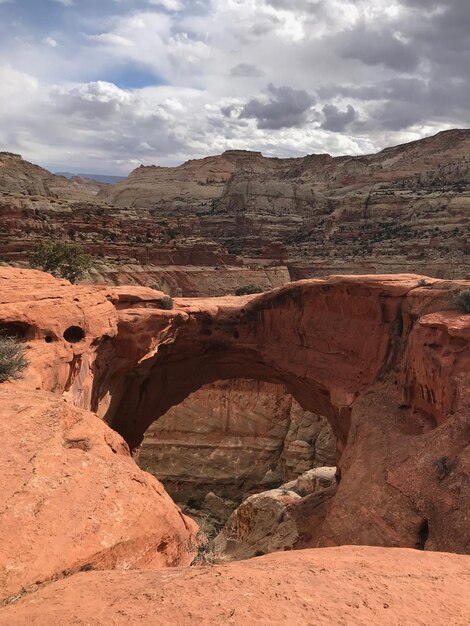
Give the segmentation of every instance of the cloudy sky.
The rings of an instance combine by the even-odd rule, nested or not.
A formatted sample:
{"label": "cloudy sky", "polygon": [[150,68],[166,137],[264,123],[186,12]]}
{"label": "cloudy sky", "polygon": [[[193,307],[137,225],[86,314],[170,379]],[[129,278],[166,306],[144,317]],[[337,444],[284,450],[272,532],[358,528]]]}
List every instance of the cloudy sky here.
{"label": "cloudy sky", "polygon": [[259,150],[269,156],[286,156],[328,151],[333,155],[366,153],[456,126],[470,126],[470,0],[0,0],[0,150],[10,150],[52,169],[122,174],[141,163],[169,165],[232,148]]}

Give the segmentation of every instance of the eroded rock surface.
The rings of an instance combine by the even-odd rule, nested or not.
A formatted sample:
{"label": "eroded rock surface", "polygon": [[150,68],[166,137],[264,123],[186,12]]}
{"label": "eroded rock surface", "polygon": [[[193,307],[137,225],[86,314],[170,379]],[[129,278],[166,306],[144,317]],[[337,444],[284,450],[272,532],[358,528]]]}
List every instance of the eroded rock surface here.
{"label": "eroded rock surface", "polygon": [[215,553],[237,559],[243,559],[283,550],[291,550],[307,540],[311,545],[317,539],[312,532],[306,537],[306,520],[310,529],[320,528],[326,515],[329,502],[336,494],[336,467],[324,467],[309,470],[296,479],[275,489],[255,494],[249,497],[231,514],[222,530],[215,540]]}
{"label": "eroded rock surface", "polygon": [[[48,364],[47,377],[34,374],[40,371],[32,357],[32,365],[16,388],[67,391],[68,400],[98,413],[136,449],[150,424],[201,386],[222,379],[247,378],[283,384],[304,409],[327,417],[338,442],[338,489],[319,528],[316,516],[305,511],[304,545],[376,544],[470,553],[470,534],[467,516],[469,497],[469,425],[470,317],[455,309],[454,295],[470,285],[464,281],[442,281],[410,275],[345,277],[303,281],[255,297],[177,300],[173,310],[160,309],[161,292],[126,288],[106,289],[71,285],[44,276],[44,289],[40,290],[41,273],[1,269],[2,284],[12,287],[0,307],[0,324],[28,322],[27,341],[31,343],[31,355]],[[71,345],[63,334],[79,318],[85,338]],[[53,312],[58,312],[53,342],[44,341]],[[78,353],[83,353],[81,368],[72,366]]]}
{"label": "eroded rock surface", "polygon": [[260,624],[308,626],[336,626],[340,624],[360,624],[366,626],[408,624],[427,626],[431,624],[451,624],[455,626],[467,626],[470,620],[470,567],[468,557],[451,554],[423,553],[415,550],[343,547],[280,553],[218,567],[179,569],[169,571],[93,572],[81,573],[51,585],[0,611],[0,626],[49,626],[57,623],[96,626],[154,626],[158,624],[189,626],[196,624],[232,624],[236,626],[256,626]]}
{"label": "eroded rock surface", "polygon": [[0,602],[44,582],[63,577],[84,569],[114,569],[157,568],[189,564],[193,557],[188,546],[197,526],[183,515],[154,477],[140,470],[131,457],[124,440],[95,415],[67,404],[62,396],[39,391],[20,389],[16,384],[4,383],[0,387],[0,427],[3,450],[0,456]]}

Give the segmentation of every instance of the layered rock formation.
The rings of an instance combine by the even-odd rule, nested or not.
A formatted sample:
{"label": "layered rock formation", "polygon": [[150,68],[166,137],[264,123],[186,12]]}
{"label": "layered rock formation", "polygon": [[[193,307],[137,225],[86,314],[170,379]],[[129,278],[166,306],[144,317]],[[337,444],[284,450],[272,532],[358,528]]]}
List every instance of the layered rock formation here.
{"label": "layered rock formation", "polygon": [[288,263],[292,279],[338,273],[367,273],[390,271],[414,271],[442,277],[466,277],[469,273],[468,211],[470,204],[470,131],[463,130],[445,132],[424,140],[384,150],[376,155],[333,158],[328,155],[310,155],[304,158],[284,159],[264,158],[259,152],[229,151],[220,156],[187,162],[178,168],[141,167],[134,171],[127,180],[101,191],[99,195],[114,206],[152,209],[159,215],[174,216],[191,215],[201,236],[215,240],[228,250],[251,260],[274,259]]}
{"label": "layered rock formation", "polygon": [[[328,417],[340,450],[337,495],[320,503],[313,493],[289,508],[300,537],[292,547],[367,544],[470,553],[470,537],[467,515],[470,492],[469,424],[470,406],[470,317],[455,309],[454,294],[470,287],[469,282],[448,282],[413,276],[341,277],[297,283],[255,297],[178,300],[173,310],[160,309],[162,292],[137,287],[115,288],[75,286],[35,271],[0,269],[0,329],[26,343],[30,365],[22,380],[0,385],[4,442],[0,552],[3,601],[15,603],[22,594],[47,586],[22,604],[3,610],[1,619],[49,619],[54,590],[70,589],[81,580],[78,570],[102,569],[157,568],[190,562],[196,544],[194,525],[181,514],[155,479],[137,469],[118,430],[132,447],[139,445],[148,425],[195,389],[216,379],[242,377],[283,384],[305,409]],[[127,575],[88,574],[84,585],[99,603],[110,579],[112,595]],[[389,552],[376,552],[376,570],[383,577]],[[250,567],[266,572],[262,560],[241,569],[240,580],[250,581]],[[324,557],[298,552],[293,561],[298,564]],[[420,558],[415,552],[402,566],[410,574]],[[148,572],[144,581],[177,580],[181,573],[161,578]],[[270,570],[285,553],[265,562]],[[89,412],[89,408],[106,420],[113,430]],[[160,593],[159,608],[172,592]],[[363,561],[352,558],[354,573]],[[443,568],[445,556],[421,557],[438,559]],[[52,580],[70,578],[51,587]],[[48,608],[40,605],[43,594]]]}
{"label": "layered rock formation", "polygon": [[221,498],[239,501],[247,492],[280,485],[314,467],[334,464],[336,460],[336,442],[326,419],[302,409],[282,387],[257,381],[231,380],[217,382],[194,393],[181,404],[172,408],[149,428],[139,452],[139,465],[159,478],[175,501],[182,503],[201,504],[210,491]]}
{"label": "layered rock formation", "polygon": [[[149,424],[197,388],[213,380],[243,375],[273,382],[284,381],[288,390],[305,408],[328,417],[343,454],[340,460],[341,480],[337,494],[319,534],[310,539],[322,545],[333,543],[368,543],[413,546],[423,543],[429,548],[469,551],[469,540],[459,509],[467,497],[468,413],[468,318],[452,309],[454,292],[466,285],[403,276],[399,277],[340,277],[322,281],[307,281],[257,297],[179,301],[177,311],[163,313],[142,302],[120,311],[120,337],[115,348],[120,365],[109,368],[97,388],[96,408],[134,447],[139,444]],[[421,455],[419,476],[400,484],[393,477]],[[433,463],[445,455],[452,459],[455,473],[439,480]],[[445,483],[451,475],[456,482],[451,498]],[[424,488],[432,480],[432,490]]]}
{"label": "layered rock formation", "polygon": [[69,179],[63,176],[57,176],[42,168],[26,161],[19,155],[7,152],[0,152],[0,188],[2,195],[7,197],[21,195],[34,199],[43,198],[55,199],[59,198],[84,199],[95,196],[104,185],[94,181],[77,177]]}
{"label": "layered rock formation", "polygon": [[32,367],[16,388],[41,389],[63,393],[78,406],[96,411],[135,448],[139,445],[149,425],[196,389],[215,380],[244,377],[283,384],[305,409],[328,417],[339,446],[339,488],[322,524],[303,535],[312,545],[369,544],[470,552],[470,537],[465,516],[469,497],[469,404],[470,318],[454,309],[454,295],[470,283],[438,281],[411,276],[365,277],[341,277],[297,283],[264,295],[202,300],[178,300],[174,310],[160,310],[161,293],[134,287],[109,289],[70,285],[32,271],[0,270],[3,302],[0,311],[0,325],[21,335],[30,345]]}
{"label": "layered rock formation", "polygon": [[22,265],[37,238],[52,237],[77,241],[96,257],[95,268],[87,280],[98,283],[119,284],[133,283],[159,288],[181,296],[224,295],[243,285],[256,284],[268,289],[296,279],[335,274],[410,272],[446,278],[465,278],[469,276],[470,130],[454,130],[368,156],[333,158],[324,154],[292,159],[264,158],[260,153],[230,151],[218,156],[188,162],[176,168],[140,167],[123,182],[103,187],[96,196],[96,189],[50,174],[9,154],[0,158],[0,242],[3,262]]}
{"label": "layered rock formation", "polygon": [[154,626],[158,624],[189,626],[196,624],[230,624],[236,626],[246,626],[295,624],[299,626],[351,624],[395,626],[401,624],[467,626],[470,619],[469,557],[446,554],[421,553],[413,550],[345,547],[280,553],[218,567],[182,569],[162,572],[85,572],[53,584],[0,611],[0,626],[49,626],[56,623],[98,626]]}

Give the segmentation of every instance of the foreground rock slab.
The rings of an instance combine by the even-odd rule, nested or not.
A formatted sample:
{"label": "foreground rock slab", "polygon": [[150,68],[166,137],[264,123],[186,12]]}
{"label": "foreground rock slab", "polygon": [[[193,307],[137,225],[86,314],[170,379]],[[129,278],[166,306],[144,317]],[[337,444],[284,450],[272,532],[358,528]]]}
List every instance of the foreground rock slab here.
{"label": "foreground rock slab", "polygon": [[16,385],[4,384],[0,386],[0,434],[2,442],[0,463],[0,603],[40,584],[66,576],[82,569],[131,569],[137,567],[155,568],[189,564],[192,559],[188,545],[196,525],[183,515],[154,477],[140,470],[131,457],[124,440],[95,415],[67,404],[63,398],[46,392],[19,390]]}
{"label": "foreground rock slab", "polygon": [[72,624],[76,626],[154,626],[160,624],[179,626],[219,624],[253,626],[261,624],[278,625],[386,625],[409,624],[425,626],[443,624],[466,626],[470,621],[470,557],[440,553],[427,553],[404,549],[360,548],[342,547],[279,553],[247,561],[214,567],[155,571],[84,572],[50,585],[12,605],[0,610],[0,626],[49,626],[53,624]]}

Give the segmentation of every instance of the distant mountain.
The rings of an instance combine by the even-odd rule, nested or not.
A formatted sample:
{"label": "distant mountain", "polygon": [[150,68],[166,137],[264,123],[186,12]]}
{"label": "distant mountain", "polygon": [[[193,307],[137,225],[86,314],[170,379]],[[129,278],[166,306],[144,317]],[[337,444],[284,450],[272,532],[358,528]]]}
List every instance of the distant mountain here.
{"label": "distant mountain", "polygon": [[108,184],[114,184],[119,182],[127,178],[123,176],[115,176],[96,174],[73,173],[67,172],[56,172],[56,175],[63,176],[69,179],[76,177],[83,178],[96,181],[101,183]]}

